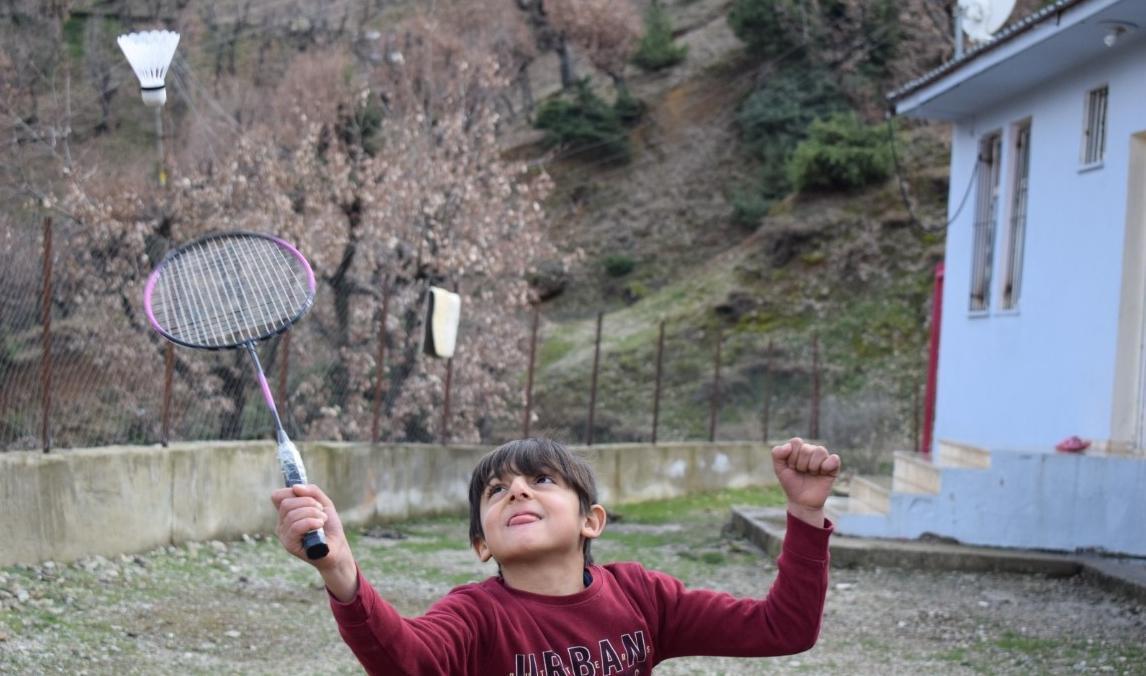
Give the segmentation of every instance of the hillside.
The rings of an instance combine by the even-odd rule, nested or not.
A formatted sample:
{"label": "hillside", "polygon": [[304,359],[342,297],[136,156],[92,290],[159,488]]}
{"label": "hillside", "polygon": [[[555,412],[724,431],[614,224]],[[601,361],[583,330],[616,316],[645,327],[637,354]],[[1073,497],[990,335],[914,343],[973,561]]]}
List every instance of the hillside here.
{"label": "hillside", "polygon": [[[813,334],[820,334],[823,369],[820,435],[847,446],[886,450],[910,446],[924,369],[932,273],[942,254],[942,232],[927,232],[912,223],[894,178],[856,193],[792,195],[775,202],[755,227],[737,224],[732,216],[737,191],[752,182],[758,164],[747,158],[737,124],[736,108],[776,64],[763,64],[747,55],[727,24],[728,1],[678,4],[675,24],[693,27],[678,38],[690,47],[689,60],[669,75],[634,78],[633,87],[649,105],[649,119],[634,131],[634,158],[629,165],[600,167],[568,160],[550,168],[560,189],[551,205],[554,238],[586,252],[581,265],[571,271],[567,291],[542,306],[546,318],[538,384],[541,428],[560,437],[585,438],[596,310],[606,310],[594,436],[596,441],[646,439],[650,437],[658,323],[666,321],[664,388],[658,436],[670,439],[708,437],[715,331],[726,334],[721,358],[722,406],[717,435],[722,438],[760,438],[765,391],[770,392],[769,437],[809,433]],[[917,215],[931,225],[942,224],[946,194],[946,142],[943,128],[919,126],[901,131],[897,150]],[[605,270],[605,259],[618,254],[633,259],[632,271],[616,277]],[[870,105],[863,90],[852,97],[858,109]],[[920,67],[916,63],[896,63],[892,70]],[[695,45],[708,47],[693,63]],[[915,58],[927,51],[903,49]]]}
{"label": "hillside", "polygon": [[[744,0],[669,0],[658,3],[685,58],[655,71],[635,66],[631,58],[649,3],[548,3],[483,1],[488,17],[466,3],[393,2],[291,6],[272,0],[191,6],[172,2],[73,2],[53,9],[19,1],[0,10],[5,46],[0,51],[0,109],[16,153],[0,166],[6,241],[32,252],[41,215],[58,207],[77,175],[111,196],[94,213],[127,230],[167,238],[172,229],[201,227],[190,199],[134,192],[155,177],[154,125],[111,38],[120,32],[159,24],[183,30],[181,50],[169,78],[165,149],[172,172],[194,188],[247,180],[230,158],[244,138],[285,138],[279,153],[286,158],[301,112],[325,121],[320,150],[335,136],[361,158],[396,102],[386,95],[407,59],[423,58],[442,102],[451,94],[451,54],[486,49],[496,62],[512,64],[496,100],[500,154],[553,181],[539,223],[551,251],[532,278],[543,319],[533,430],[575,442],[585,439],[596,314],[605,312],[594,435],[596,441],[649,438],[658,326],[667,326],[659,439],[707,438],[716,335],[722,334],[719,438],[760,438],[767,409],[768,437],[811,433],[815,391],[820,399],[818,435],[843,448],[880,452],[913,445],[922,390],[933,268],[941,256],[948,184],[946,128],[897,120],[893,145],[883,122],[884,93],[950,57],[949,3],[842,0],[755,2],[767,39],[746,42],[732,18]],[[291,197],[294,227],[314,238],[318,262],[357,276],[347,288],[362,305],[319,309],[339,315],[338,343],[330,352],[309,351],[287,387],[304,430],[328,438],[362,438],[374,407],[372,323],[380,316],[379,269],[368,269],[352,245],[336,251],[343,224],[352,244],[394,249],[370,255],[409,264],[414,251],[385,219],[360,227],[361,201],[348,205],[334,192]],[[473,325],[506,324],[483,338],[482,354],[499,365],[467,364],[455,377],[458,438],[489,443],[519,433],[525,312],[490,306]],[[386,406],[392,438],[433,440],[444,374],[438,364],[414,369],[417,312],[406,311],[390,344]],[[859,186],[795,187],[789,161],[816,119],[837,119],[886,166]],[[607,107],[625,91],[640,107],[625,123],[623,157],[597,147],[557,143],[534,127],[548,105],[572,99],[577,77]],[[0,370],[12,367],[35,381],[36,367],[35,255],[18,257],[11,270],[22,293],[0,322],[5,348]],[[85,370],[64,369],[59,385],[117,410],[134,407],[131,439],[154,439],[150,397],[102,391],[109,356],[78,357]],[[258,434],[247,382],[230,366],[216,369],[231,390],[221,405],[242,436]],[[112,298],[129,314],[146,255]],[[14,413],[0,436],[27,439],[35,417]],[[443,282],[443,270],[422,266],[404,284]],[[219,414],[209,409],[190,431],[209,435]],[[176,369],[187,391],[216,385],[194,383],[188,365]],[[66,340],[67,351],[97,344],[79,332]],[[284,179],[251,176],[280,191],[294,167]],[[106,244],[115,257],[134,235]],[[247,219],[266,219],[266,208],[250,205]],[[62,315],[75,311],[60,292],[55,301]],[[388,194],[368,199],[395,211]],[[1016,18],[1040,1],[1022,0]],[[436,196],[409,212],[424,215]],[[619,15],[579,15],[586,7]],[[885,164],[894,148],[899,171]]]}

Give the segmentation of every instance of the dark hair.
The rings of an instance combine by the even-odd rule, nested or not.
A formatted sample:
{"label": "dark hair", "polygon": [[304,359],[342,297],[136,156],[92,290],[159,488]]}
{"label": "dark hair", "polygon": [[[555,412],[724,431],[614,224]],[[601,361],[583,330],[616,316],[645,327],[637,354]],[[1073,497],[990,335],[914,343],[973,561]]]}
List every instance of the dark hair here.
{"label": "dark hair", "polygon": [[[527,438],[506,443],[487,454],[478,462],[471,476],[469,490],[470,526],[470,542],[475,542],[477,538],[484,538],[480,510],[483,493],[490,480],[508,473],[534,475],[546,470],[557,473],[577,494],[582,515],[588,514],[591,506],[597,503],[596,483],[592,467],[585,459],[571,452],[561,444],[546,438]],[[590,549],[591,539],[586,538],[583,544],[585,566],[592,563]]]}

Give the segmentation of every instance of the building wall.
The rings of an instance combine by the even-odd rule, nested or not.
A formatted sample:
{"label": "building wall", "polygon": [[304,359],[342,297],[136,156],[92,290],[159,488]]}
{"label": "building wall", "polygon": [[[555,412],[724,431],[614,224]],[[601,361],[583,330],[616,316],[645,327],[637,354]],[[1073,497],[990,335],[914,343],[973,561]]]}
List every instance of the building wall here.
{"label": "building wall", "polygon": [[[1111,425],[1127,213],[1127,171],[1132,134],[1146,129],[1146,45],[1130,45],[1017,95],[1000,105],[953,125],[949,219],[955,212],[972,175],[981,137],[994,130],[1003,131],[1002,192],[997,220],[989,312],[976,314],[969,311],[976,190],[948,232],[935,436],[993,448],[1048,449],[1070,434],[1103,441],[1125,435],[1125,429],[1113,433]],[[1014,160],[1014,124],[1031,118],[1029,200],[1021,294],[1016,311],[1000,310]],[[1105,83],[1109,90],[1105,159],[1101,168],[1079,171],[1086,92]]]}
{"label": "building wall", "polygon": [[938,494],[892,493],[888,515],[848,514],[840,516],[838,531],[847,535],[892,538],[918,538],[928,533],[956,539],[965,544],[1073,552],[1087,550],[1146,557],[1146,529],[1141,516],[1146,510],[1146,494],[1140,488],[1146,484],[1146,459],[1084,454],[992,451],[990,469],[942,468]]}

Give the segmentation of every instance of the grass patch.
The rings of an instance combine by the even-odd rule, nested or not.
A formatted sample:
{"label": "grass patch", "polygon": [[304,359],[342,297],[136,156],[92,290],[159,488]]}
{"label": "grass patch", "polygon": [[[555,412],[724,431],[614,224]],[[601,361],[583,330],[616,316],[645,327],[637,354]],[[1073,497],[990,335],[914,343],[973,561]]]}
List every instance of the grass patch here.
{"label": "grass patch", "polygon": [[544,340],[540,350],[539,367],[544,368],[556,362],[565,356],[573,349],[575,345],[573,341],[555,336]]}
{"label": "grass patch", "polygon": [[1063,644],[1059,641],[1022,636],[1012,631],[1008,630],[1003,632],[1002,637],[995,641],[995,645],[1000,649],[1011,652],[1020,652],[1026,654],[1035,654],[1058,649]]}

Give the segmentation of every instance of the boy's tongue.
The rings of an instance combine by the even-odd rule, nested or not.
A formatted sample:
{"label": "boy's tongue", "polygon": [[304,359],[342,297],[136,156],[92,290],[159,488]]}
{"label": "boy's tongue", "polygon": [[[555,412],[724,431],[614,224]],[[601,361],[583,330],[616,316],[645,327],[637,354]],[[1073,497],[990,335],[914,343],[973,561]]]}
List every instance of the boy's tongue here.
{"label": "boy's tongue", "polygon": [[540,519],[537,515],[530,513],[523,513],[515,515],[508,520],[508,525],[511,526],[520,525],[533,522]]}

